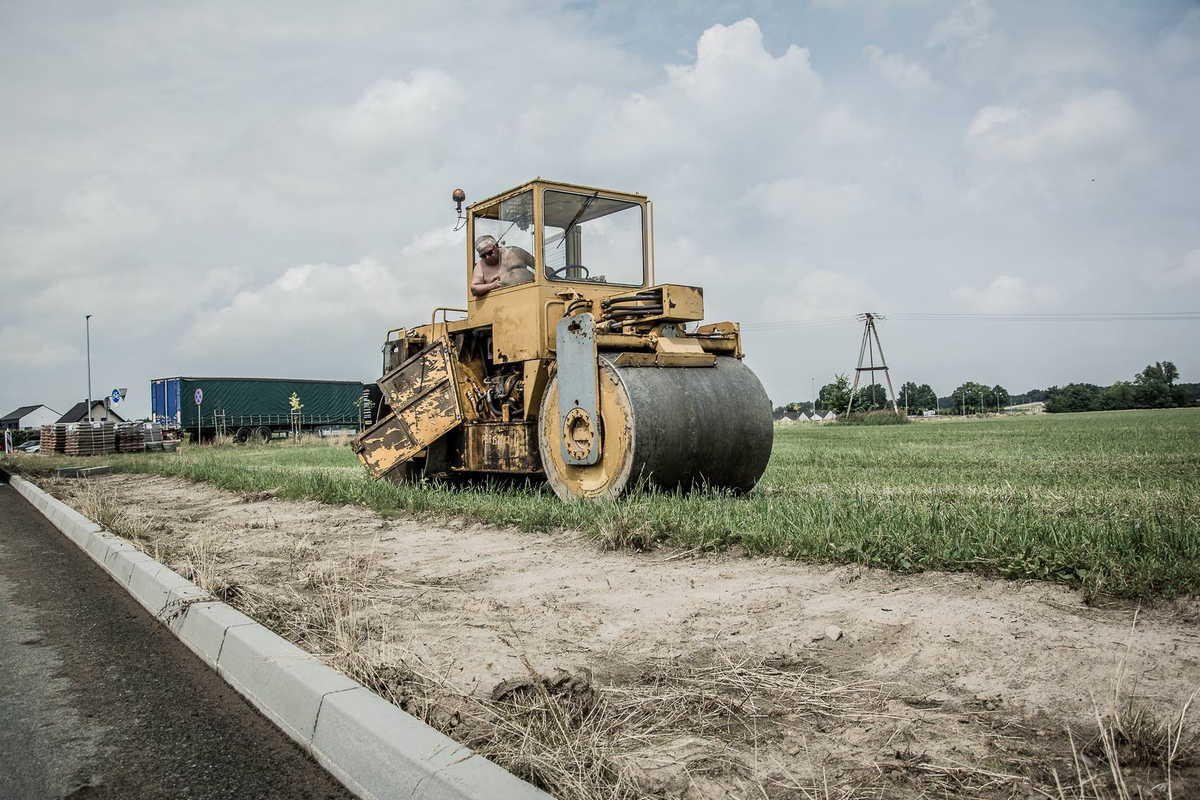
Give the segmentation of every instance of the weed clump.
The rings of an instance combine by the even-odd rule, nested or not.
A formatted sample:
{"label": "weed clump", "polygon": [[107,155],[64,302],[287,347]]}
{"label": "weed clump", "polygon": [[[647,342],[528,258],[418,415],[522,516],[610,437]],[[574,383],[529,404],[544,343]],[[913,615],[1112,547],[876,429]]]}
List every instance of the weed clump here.
{"label": "weed clump", "polygon": [[834,424],[868,426],[908,424],[908,418],[903,414],[884,410],[865,412],[856,412],[839,416]]}

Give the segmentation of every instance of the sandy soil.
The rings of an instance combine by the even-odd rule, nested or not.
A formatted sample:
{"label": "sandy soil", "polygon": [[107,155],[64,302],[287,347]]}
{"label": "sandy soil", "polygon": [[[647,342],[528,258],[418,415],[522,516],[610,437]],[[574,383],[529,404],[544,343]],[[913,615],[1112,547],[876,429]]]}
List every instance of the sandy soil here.
{"label": "sandy soil", "polygon": [[[116,475],[99,479],[105,493],[148,524],[166,546],[199,546],[219,563],[224,579],[263,591],[279,591],[354,561],[374,564],[367,599],[397,646],[443,675],[462,693],[488,695],[499,682],[527,675],[522,657],[540,672],[590,670],[597,686],[629,684],[649,664],[762,660],[814,664],[831,676],[880,686],[879,702],[832,724],[787,727],[748,755],[737,776],[673,777],[643,787],[656,796],[707,797],[733,791],[732,786],[784,773],[860,787],[888,785],[878,796],[922,795],[930,786],[916,779],[984,763],[1005,765],[1004,774],[1031,773],[1064,753],[1066,724],[1086,726],[1096,705],[1105,708],[1124,662],[1124,688],[1162,709],[1177,711],[1200,681],[1200,601],[1085,606],[1073,591],[1051,584],[989,580],[966,574],[928,573],[910,576],[863,568],[815,566],[775,559],[661,550],[649,553],[601,551],[593,541],[572,533],[539,534],[467,524],[440,525],[381,517],[363,509],[240,497],[214,488],[162,477]],[[1020,781],[976,782],[974,788],[986,796],[1041,796]],[[54,490],[69,499],[79,485],[60,481]],[[912,780],[895,778],[896,765],[906,768]]]}

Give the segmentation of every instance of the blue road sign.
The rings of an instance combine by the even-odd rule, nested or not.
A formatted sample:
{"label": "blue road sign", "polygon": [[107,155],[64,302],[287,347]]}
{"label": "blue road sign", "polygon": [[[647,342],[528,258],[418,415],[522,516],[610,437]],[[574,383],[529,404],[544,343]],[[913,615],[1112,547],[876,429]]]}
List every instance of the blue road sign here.
{"label": "blue road sign", "polygon": [[204,394],[202,388],[197,388],[194,393],[194,401],[197,406],[202,404]]}
{"label": "blue road sign", "polygon": [[116,389],[113,389],[110,396],[112,404],[118,404],[121,400],[120,390]]}

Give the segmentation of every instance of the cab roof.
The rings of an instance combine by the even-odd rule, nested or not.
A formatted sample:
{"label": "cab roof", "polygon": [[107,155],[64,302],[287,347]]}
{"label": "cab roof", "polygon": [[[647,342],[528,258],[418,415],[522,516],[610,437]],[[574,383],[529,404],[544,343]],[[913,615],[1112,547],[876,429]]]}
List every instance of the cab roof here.
{"label": "cab roof", "polygon": [[531,188],[538,184],[550,188],[557,188],[587,192],[599,192],[599,194],[632,199],[636,201],[648,201],[648,196],[639,193],[605,189],[598,187],[559,181],[539,177],[535,178],[525,183],[467,205],[468,209],[489,205],[511,195],[516,194]]}

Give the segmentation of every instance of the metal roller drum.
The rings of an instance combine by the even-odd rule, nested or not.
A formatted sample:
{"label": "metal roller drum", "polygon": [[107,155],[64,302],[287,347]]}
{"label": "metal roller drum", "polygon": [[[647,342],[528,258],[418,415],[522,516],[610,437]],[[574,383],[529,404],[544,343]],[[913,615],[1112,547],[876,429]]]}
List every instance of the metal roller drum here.
{"label": "metal roller drum", "polygon": [[600,408],[603,449],[599,463],[589,466],[566,465],[559,446],[557,382],[552,382],[543,398],[539,439],[543,468],[552,487],[562,499],[612,499],[637,486],[641,479],[661,488],[689,487],[696,484],[742,491],[752,489],[765,470],[774,439],[769,399],[757,377],[738,358],[718,357],[712,368],[670,367],[617,367],[613,359],[600,355]]}

